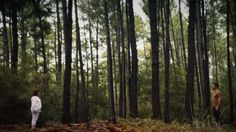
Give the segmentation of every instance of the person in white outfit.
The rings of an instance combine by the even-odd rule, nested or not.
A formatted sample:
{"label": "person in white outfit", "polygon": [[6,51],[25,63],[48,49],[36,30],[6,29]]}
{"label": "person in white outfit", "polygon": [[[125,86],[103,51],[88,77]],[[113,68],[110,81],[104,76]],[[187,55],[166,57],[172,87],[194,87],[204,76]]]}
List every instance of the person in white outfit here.
{"label": "person in white outfit", "polygon": [[34,91],[33,96],[31,98],[31,108],[32,118],[31,125],[32,129],[35,129],[36,128],[36,124],[40,113],[41,112],[42,104],[40,98],[39,99],[40,92],[41,91],[38,90]]}

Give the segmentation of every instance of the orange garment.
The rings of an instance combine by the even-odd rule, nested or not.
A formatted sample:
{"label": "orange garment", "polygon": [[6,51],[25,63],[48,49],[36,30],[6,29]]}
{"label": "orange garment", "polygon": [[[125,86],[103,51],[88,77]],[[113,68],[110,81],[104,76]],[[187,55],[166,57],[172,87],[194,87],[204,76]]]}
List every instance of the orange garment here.
{"label": "orange garment", "polygon": [[[221,92],[218,90],[214,92],[213,97],[212,97],[212,107],[215,108],[217,107],[217,104],[220,109],[220,105],[222,101],[222,98],[221,98]],[[220,98],[220,101],[219,98]],[[219,105],[218,104],[219,104]]]}

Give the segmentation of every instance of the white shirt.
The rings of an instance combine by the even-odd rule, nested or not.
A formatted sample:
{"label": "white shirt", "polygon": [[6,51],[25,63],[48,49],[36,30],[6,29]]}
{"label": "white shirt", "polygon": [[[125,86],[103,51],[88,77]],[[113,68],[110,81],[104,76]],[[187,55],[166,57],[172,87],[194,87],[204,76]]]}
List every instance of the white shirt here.
{"label": "white shirt", "polygon": [[42,104],[40,98],[38,96],[35,96],[31,97],[31,111],[34,111],[41,112]]}

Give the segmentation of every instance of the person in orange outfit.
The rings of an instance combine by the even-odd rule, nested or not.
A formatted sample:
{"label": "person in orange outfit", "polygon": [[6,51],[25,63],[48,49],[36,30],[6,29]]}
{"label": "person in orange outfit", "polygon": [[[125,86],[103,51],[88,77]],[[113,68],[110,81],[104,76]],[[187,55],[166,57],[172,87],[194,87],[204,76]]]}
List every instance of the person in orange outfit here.
{"label": "person in orange outfit", "polygon": [[219,84],[215,82],[212,84],[213,91],[212,104],[212,111],[214,115],[215,119],[216,122],[219,127],[221,124],[221,111],[220,111],[222,100],[221,96],[221,92],[219,88]]}

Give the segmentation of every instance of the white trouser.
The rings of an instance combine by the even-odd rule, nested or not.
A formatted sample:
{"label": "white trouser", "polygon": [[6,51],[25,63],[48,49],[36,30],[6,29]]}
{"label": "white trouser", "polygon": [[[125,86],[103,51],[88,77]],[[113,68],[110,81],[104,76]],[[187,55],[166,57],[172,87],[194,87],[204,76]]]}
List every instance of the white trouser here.
{"label": "white trouser", "polygon": [[32,112],[32,119],[31,126],[34,127],[36,126],[36,123],[38,119],[40,112]]}

